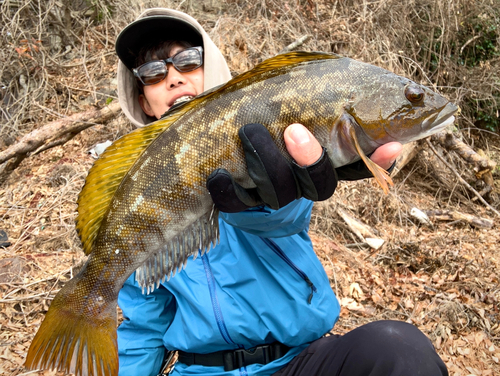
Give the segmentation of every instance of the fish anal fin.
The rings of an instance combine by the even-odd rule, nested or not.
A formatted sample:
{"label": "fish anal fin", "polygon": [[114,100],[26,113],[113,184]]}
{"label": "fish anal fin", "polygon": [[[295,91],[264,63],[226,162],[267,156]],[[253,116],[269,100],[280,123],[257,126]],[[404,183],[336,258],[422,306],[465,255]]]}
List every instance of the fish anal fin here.
{"label": "fish anal fin", "polygon": [[160,283],[181,271],[186,266],[187,260],[190,256],[196,257],[199,252],[203,253],[207,252],[217,244],[219,239],[218,214],[217,210],[212,210],[184,229],[184,231],[175,236],[167,242],[161,249],[154,253],[137,269],[135,278],[139,286],[142,288],[143,292],[148,294],[158,287]]}

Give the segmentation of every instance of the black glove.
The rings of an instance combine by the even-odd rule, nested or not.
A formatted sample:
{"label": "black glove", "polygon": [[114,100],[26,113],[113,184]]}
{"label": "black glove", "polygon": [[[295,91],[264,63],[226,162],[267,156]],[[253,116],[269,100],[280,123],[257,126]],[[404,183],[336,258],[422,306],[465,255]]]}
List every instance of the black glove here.
{"label": "black glove", "polygon": [[[336,171],[339,181],[350,181],[359,180],[367,178],[372,178],[373,175],[366,165],[362,160],[358,161],[350,164],[336,168]],[[395,161],[387,171],[390,174],[393,170],[396,164]],[[374,153],[366,155],[369,157]]]}
{"label": "black glove", "polygon": [[265,127],[260,124],[248,124],[239,129],[239,136],[242,142],[249,174],[257,188],[246,189],[234,181],[230,173],[224,169],[217,169],[207,178],[207,187],[215,205],[220,211],[233,213],[242,211],[250,207],[266,205],[274,209],[278,209],[301,197],[316,201],[325,200],[332,196],[337,186],[337,175],[325,149],[319,160],[311,166],[302,167],[293,162],[288,162],[282,155]]}

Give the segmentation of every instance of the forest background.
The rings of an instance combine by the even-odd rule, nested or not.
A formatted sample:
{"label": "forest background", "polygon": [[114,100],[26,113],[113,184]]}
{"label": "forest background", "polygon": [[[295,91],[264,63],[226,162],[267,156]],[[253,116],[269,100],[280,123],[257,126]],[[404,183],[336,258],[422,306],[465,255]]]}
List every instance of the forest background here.
{"label": "forest background", "polygon": [[[98,143],[114,140],[133,129],[117,106],[115,40],[120,30],[146,8],[163,6],[187,12],[197,18],[226,57],[233,74],[241,73],[286,49],[333,52],[377,65],[437,90],[459,105],[462,110],[448,136],[466,146],[469,153],[486,164],[488,179],[479,166],[438,138],[418,143],[394,174],[395,186],[387,196],[371,181],[342,183],[332,199],[315,205],[311,230],[315,247],[343,307],[335,332],[344,333],[364,323],[382,319],[397,319],[415,324],[429,336],[454,376],[500,375],[500,292],[499,221],[500,161],[500,0],[286,0],[197,0],[145,1],[117,0],[1,0],[0,11],[0,375],[25,375],[22,364],[28,347],[55,293],[82,265],[84,258],[74,227],[76,199],[94,159],[88,152]],[[9,160],[1,159],[38,130],[61,121],[71,130],[62,136],[46,137],[36,149],[16,153]],[[381,247],[372,245],[370,237],[385,241]],[[99,110],[98,116],[81,116]]]}

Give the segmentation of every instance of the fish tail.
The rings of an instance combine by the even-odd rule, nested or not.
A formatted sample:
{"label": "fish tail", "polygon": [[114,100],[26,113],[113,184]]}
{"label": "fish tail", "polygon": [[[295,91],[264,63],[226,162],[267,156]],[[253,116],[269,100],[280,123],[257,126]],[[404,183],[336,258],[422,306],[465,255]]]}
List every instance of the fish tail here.
{"label": "fish tail", "polygon": [[375,163],[370,159],[366,156],[359,144],[354,128],[350,127],[349,132],[354,143],[354,145],[359,155],[367,167],[373,175],[378,184],[380,185],[386,195],[389,191],[389,186],[395,186],[392,179],[387,171]]}
{"label": "fish tail", "polygon": [[68,304],[67,295],[60,292],[53,301],[29,349],[25,363],[25,367],[30,370],[43,369],[54,369],[68,373],[73,373],[77,376],[116,376],[118,372],[118,361],[116,331],[116,310],[112,304],[106,304],[107,308],[103,310],[97,315],[84,314],[85,310],[77,308],[80,304]]}

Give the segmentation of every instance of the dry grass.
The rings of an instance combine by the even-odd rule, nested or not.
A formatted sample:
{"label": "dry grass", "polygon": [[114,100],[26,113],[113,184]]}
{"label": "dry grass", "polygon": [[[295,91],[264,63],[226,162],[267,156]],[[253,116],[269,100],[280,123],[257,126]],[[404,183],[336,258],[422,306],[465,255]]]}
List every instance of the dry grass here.
{"label": "dry grass", "polygon": [[498,48],[500,32],[496,29],[500,23],[500,0],[469,1],[465,0],[441,1],[430,0],[401,2],[396,0],[362,1],[318,1],[298,0],[282,2],[273,0],[252,2],[232,0],[218,1],[147,1],[141,4],[128,0],[40,2],[33,0],[1,2],[2,46],[0,53],[0,64],[2,112],[0,130],[4,143],[11,143],[17,137],[50,120],[82,109],[83,105],[101,105],[117,96],[112,91],[112,75],[106,75],[103,69],[116,60],[113,50],[113,43],[118,31],[145,7],[166,6],[187,11],[200,20],[228,59],[233,72],[241,73],[264,59],[275,55],[290,43],[305,35],[312,36],[300,49],[331,51],[379,65],[441,90],[463,108],[461,128],[475,128],[474,123],[493,127],[498,126],[498,99],[500,95],[499,55]]}
{"label": "dry grass", "polygon": [[[487,29],[499,23],[500,0],[449,0],[312,1],[308,0],[276,1],[211,0],[147,1],[110,0],[73,2],[61,1],[12,0],[1,2],[0,97],[1,102],[0,150],[25,133],[52,120],[116,99],[114,40],[118,31],[147,7],[166,6],[189,12],[202,23],[227,58],[234,73],[241,73],[305,35],[312,36],[300,49],[331,51],[376,64],[440,90],[462,107],[462,115],[459,120],[460,136],[477,150],[481,148],[491,158],[500,163],[500,136],[479,126],[498,123],[499,74],[500,68],[498,51],[488,50],[488,41],[498,48],[500,31]],[[412,322],[430,336],[454,376],[500,374],[500,303],[498,246],[500,239],[497,225],[491,230],[475,229],[464,223],[434,222],[433,228],[418,225],[409,213],[412,207],[452,209],[499,221],[483,207],[430,152],[425,150],[396,177],[396,185],[389,195],[384,195],[369,181],[341,185],[334,198],[315,207],[311,231],[317,252],[343,305],[342,316],[335,330],[342,333],[369,321],[390,318]],[[0,188],[0,227],[8,232],[12,246],[0,250],[0,375],[25,375],[22,365],[28,346],[54,294],[81,264],[83,257],[74,228],[76,198],[93,161],[86,151],[96,143],[115,138],[131,129],[121,118],[106,125],[90,128],[68,143],[27,159]],[[358,242],[335,211],[338,205],[377,229],[387,244],[377,252],[345,245]],[[471,185],[475,182],[474,171],[451,153],[445,156]],[[490,202],[497,209],[499,202]]]}

